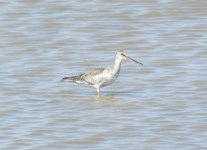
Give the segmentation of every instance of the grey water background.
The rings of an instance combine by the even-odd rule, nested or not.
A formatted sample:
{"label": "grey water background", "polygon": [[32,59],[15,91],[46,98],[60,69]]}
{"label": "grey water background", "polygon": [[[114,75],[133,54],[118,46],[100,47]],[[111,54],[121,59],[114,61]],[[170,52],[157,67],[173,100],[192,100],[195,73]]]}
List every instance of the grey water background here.
{"label": "grey water background", "polygon": [[[207,1],[201,0],[134,0],[130,1],[100,0],[85,1],[81,0],[71,1],[63,0],[59,1],[53,0],[14,0],[12,1],[0,1],[0,128],[0,149],[5,150],[74,149],[98,149],[102,150],[111,149],[116,150],[120,149],[139,150],[164,150],[168,149],[187,150],[207,150],[207,144],[207,19]],[[116,50],[124,50],[130,56],[144,64],[144,66],[140,66],[132,62],[123,62],[120,75],[114,84],[102,89],[102,94],[99,98],[95,96],[95,89],[72,84],[60,82],[61,78],[65,76],[74,75],[97,68],[107,66],[113,63]]]}

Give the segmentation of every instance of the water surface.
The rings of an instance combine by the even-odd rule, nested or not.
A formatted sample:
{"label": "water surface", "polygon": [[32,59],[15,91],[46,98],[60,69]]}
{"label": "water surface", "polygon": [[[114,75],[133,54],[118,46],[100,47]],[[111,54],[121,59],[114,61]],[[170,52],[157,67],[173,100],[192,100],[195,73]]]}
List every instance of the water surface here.
{"label": "water surface", "polygon": [[[89,2],[81,0],[77,1],[66,1],[14,0],[10,1],[0,2],[1,7],[0,14],[0,50],[0,86],[0,149],[8,150],[37,149],[115,149],[164,150],[169,149],[190,150],[207,149],[207,133],[206,129],[207,123],[207,103],[206,99],[207,93],[207,42],[207,18],[206,1],[185,0],[181,1],[170,0],[124,1],[94,0]],[[99,67],[104,67],[113,63],[116,50],[124,50],[132,57],[143,63],[143,67],[131,62],[123,62],[119,79],[112,85],[102,89],[102,97],[96,98],[94,89],[67,83],[60,82],[61,77],[78,74]]]}

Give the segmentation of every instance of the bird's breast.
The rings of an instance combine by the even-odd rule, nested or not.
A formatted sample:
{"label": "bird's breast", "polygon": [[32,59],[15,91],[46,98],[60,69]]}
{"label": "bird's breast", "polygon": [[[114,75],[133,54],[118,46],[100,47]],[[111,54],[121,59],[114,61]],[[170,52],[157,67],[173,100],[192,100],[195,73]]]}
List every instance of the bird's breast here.
{"label": "bird's breast", "polygon": [[113,73],[115,72],[110,72],[109,74],[109,72],[105,74],[102,82],[102,87],[105,86],[112,84],[116,79],[118,77],[119,73],[120,72]]}

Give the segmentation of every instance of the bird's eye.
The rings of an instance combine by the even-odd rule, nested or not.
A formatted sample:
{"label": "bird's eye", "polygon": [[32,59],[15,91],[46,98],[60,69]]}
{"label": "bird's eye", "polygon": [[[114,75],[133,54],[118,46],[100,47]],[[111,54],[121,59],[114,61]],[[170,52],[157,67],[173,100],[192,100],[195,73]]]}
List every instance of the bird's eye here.
{"label": "bird's eye", "polygon": [[122,56],[127,56],[123,53],[121,53]]}

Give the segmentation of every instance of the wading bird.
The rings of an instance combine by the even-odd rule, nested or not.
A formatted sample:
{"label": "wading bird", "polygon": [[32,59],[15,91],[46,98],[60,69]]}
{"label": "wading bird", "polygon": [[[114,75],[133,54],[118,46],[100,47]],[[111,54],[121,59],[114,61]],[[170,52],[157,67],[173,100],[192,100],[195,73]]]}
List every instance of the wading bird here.
{"label": "wading bird", "polygon": [[106,68],[102,68],[96,69],[93,71],[84,73],[76,76],[66,77],[63,78],[62,81],[71,82],[94,87],[96,89],[96,93],[98,96],[100,92],[100,88],[104,87],[111,84],[115,81],[119,74],[120,73],[121,65],[122,60],[131,60],[141,65],[144,65],[128,56],[127,55],[126,53],[122,51],[117,51],[119,52],[116,52],[115,62],[110,66]]}

